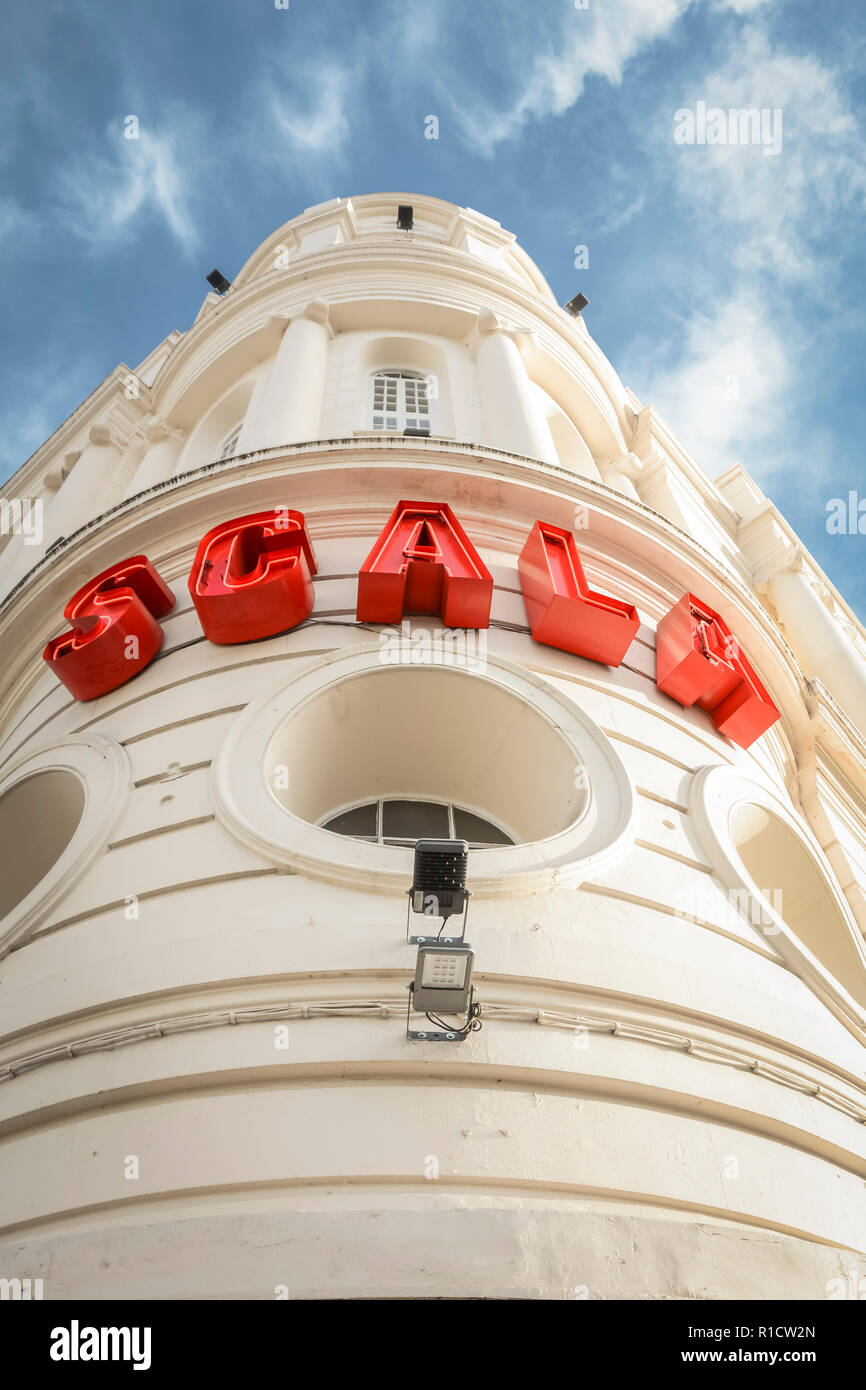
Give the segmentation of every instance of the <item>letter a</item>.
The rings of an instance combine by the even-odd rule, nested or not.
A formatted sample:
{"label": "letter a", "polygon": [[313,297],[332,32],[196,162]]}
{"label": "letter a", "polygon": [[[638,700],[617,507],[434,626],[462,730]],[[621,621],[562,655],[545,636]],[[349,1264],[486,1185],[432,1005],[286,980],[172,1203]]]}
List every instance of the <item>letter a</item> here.
{"label": "letter a", "polygon": [[359,622],[399,623],[405,613],[439,613],[445,626],[463,628],[488,628],[494,581],[448,504],[400,501],[359,572],[357,616]]}

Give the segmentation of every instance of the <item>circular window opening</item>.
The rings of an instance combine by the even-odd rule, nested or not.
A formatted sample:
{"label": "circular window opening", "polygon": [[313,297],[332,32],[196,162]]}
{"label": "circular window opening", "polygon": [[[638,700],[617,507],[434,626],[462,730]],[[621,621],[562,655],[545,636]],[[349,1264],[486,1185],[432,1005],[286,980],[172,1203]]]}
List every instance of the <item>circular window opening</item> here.
{"label": "circular window opening", "polygon": [[271,739],[266,758],[267,783],[277,801],[295,816],[338,833],[385,844],[406,845],[428,835],[450,839],[451,834],[488,847],[544,840],[570,827],[585,809],[589,798],[588,779],[561,732],[527,702],[503,686],[470,673],[427,666],[367,670],[328,687],[294,712]]}
{"label": "circular window opening", "polygon": [[41,772],[25,778],[0,796],[0,843],[4,865],[0,885],[0,918],[5,917],[38,885],[64,853],[80,824],[85,806],[85,789],[81,780],[72,773],[58,769]]}
{"label": "circular window opening", "polygon": [[770,910],[786,923],[808,949],[860,1004],[866,1004],[866,972],[852,940],[846,923],[834,900],[830,887],[805,843],[782,819],[765,807],[751,802],[740,802],[731,811],[729,825],[736,850],[748,874]]}

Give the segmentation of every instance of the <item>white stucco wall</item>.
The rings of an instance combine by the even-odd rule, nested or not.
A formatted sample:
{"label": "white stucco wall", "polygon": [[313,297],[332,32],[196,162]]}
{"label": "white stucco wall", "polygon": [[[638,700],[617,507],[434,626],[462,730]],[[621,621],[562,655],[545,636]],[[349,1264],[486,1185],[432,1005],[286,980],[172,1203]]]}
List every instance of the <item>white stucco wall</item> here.
{"label": "white stucco wall", "polygon": [[[620,383],[586,334],[555,306],[538,272],[498,224],[434,200],[417,200],[415,240],[397,241],[384,196],[323,205],[277,231],[167,355],[137,403],[109,383],[96,403],[123,459],[151,415],[176,434],[176,473],[100,515],[28,573],[8,567],[0,633],[10,657],[0,680],[0,793],[43,767],[67,766],[87,785],[88,803],[71,853],[0,925],[0,1274],[45,1278],[47,1297],[363,1297],[815,1298],[866,1258],[866,1019],[861,1006],[783,920],[754,913],[728,846],[726,799],[748,794],[789,818],[822,876],[855,970],[863,952],[864,766],[857,728],[790,648],[760,585],[770,540],[739,542],[742,512],[705,478],[655,419],[638,420]],[[399,497],[449,502],[496,580],[489,633],[444,687],[460,760],[461,681],[504,683],[591,766],[592,808],[565,841],[470,855],[470,932],[485,1027],[457,1047],[406,1041],[404,1008],[415,957],[403,938],[412,853],[330,837],[285,813],[260,785],[255,749],[336,672],[382,670],[380,632],[354,622],[357,571]],[[319,561],[314,614],[298,629],[260,643],[218,648],[204,638],[185,584],[198,539],[215,522],[282,504],[304,511]],[[158,658],[132,682],[88,705],[75,702],[39,658],[75,588],[113,562],[145,552],[177,595]],[[677,705],[655,688],[655,624],[687,588],[723,613],[773,695],[781,720],[747,752],[716,734],[706,715]],[[592,585],[637,605],[643,626],[617,671],[532,642],[520,590],[516,558],[535,518],[573,528]],[[430,440],[370,437],[365,396],[371,369],[406,366],[441,374],[444,385]],[[563,411],[582,446],[558,460],[489,444],[485,424],[524,405],[521,440]],[[543,806],[544,790],[522,766],[518,727],[498,748],[497,772],[477,793],[493,818],[506,791]],[[308,440],[273,437],[281,400],[275,370],[319,393],[319,425]],[[526,372],[527,394],[495,399],[496,375],[478,371],[479,337],[500,333],[504,371]],[[75,421],[17,483],[53,474],[91,422]],[[212,452],[245,411],[251,449],[214,467]],[[313,359],[283,344],[287,324],[302,313]],[[303,749],[305,778],[330,748]],[[683,498],[703,523],[683,531]],[[271,269],[279,246],[290,248],[288,270]],[[439,620],[415,618],[411,628],[437,634]]]}

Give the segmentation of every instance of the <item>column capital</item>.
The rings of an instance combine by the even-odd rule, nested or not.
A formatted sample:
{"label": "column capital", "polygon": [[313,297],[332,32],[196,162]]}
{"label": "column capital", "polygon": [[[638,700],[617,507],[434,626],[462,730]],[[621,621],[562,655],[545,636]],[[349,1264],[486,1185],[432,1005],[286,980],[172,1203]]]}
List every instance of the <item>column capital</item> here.
{"label": "column capital", "polygon": [[533,331],[509,323],[497,313],[488,309],[480,310],[465,344],[472,350],[476,350],[481,340],[496,336],[509,339],[516,345],[521,356],[525,356],[529,350],[537,345],[536,337]]}
{"label": "column capital", "polygon": [[87,444],[102,447],[112,446],[119,449],[125,447],[126,440],[112,423],[97,423],[90,426]]}
{"label": "column capital", "polygon": [[758,591],[774,577],[786,572],[810,574],[802,547],[771,504],[748,520],[743,521],[738,528],[737,539],[743,554],[752,569],[753,582]]}
{"label": "column capital", "polygon": [[604,481],[607,481],[607,473],[623,476],[634,484],[644,471],[644,462],[633,452],[629,452],[620,456],[597,461],[597,465]]}
{"label": "column capital", "polygon": [[333,337],[334,333],[329,321],[330,305],[322,299],[316,299],[307,304],[300,312],[292,316],[291,322],[300,319],[319,324],[327,330],[329,337]]}
{"label": "column capital", "polygon": [[654,407],[650,405],[645,407],[638,413],[633,415],[631,446],[632,455],[639,460],[645,477],[660,468],[666,468],[670,463],[670,459],[659,438],[662,421]]}
{"label": "column capital", "polygon": [[152,444],[170,440],[183,441],[186,437],[186,432],[171,425],[162,417],[155,417],[145,422],[144,433],[148,442]]}

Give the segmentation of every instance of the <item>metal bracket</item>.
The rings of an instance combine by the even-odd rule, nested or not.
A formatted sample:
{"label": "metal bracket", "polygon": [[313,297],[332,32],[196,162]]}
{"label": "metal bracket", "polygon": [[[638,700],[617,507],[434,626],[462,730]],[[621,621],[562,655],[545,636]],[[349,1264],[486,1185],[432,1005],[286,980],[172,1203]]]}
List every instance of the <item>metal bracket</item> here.
{"label": "metal bracket", "polygon": [[[435,941],[441,944],[459,944],[464,942],[468,915],[469,899],[472,895],[467,891],[460,936],[444,936],[440,934],[431,933],[423,935],[410,935],[410,927],[411,901],[412,891],[408,889],[407,894],[406,943],[410,945],[417,945]],[[440,933],[444,928],[445,922],[449,919],[445,918]]]}
{"label": "metal bracket", "polygon": [[465,1021],[463,1026],[452,1031],[446,1031],[436,1030],[434,1026],[430,1025],[427,1030],[414,1032],[410,1028],[411,1007],[414,990],[414,981],[408,986],[407,1013],[407,1030],[406,1035],[408,1040],[417,1040],[441,1042],[460,1042],[465,1041],[469,1034],[462,1030],[469,1019],[474,995],[474,986],[470,993],[470,1008],[465,1017]]}

